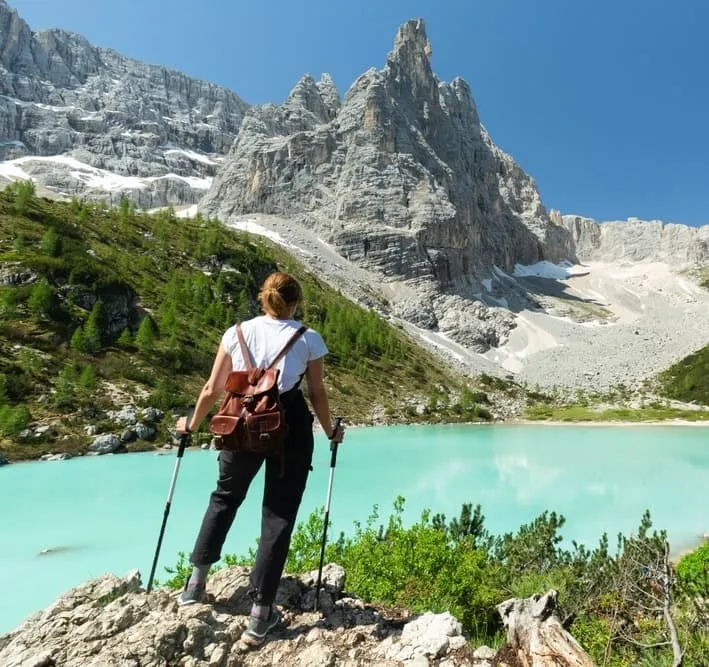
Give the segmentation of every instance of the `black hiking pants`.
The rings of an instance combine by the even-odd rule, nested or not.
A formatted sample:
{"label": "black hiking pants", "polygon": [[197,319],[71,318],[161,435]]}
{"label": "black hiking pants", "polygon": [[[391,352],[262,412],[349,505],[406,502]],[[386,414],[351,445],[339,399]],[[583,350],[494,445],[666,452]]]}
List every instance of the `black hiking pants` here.
{"label": "black hiking pants", "polygon": [[265,461],[266,465],[262,510],[261,534],[255,563],[250,576],[250,594],[256,603],[267,605],[273,603],[287,557],[292,532],[310,469],[314,446],[313,417],[300,390],[292,390],[280,396],[289,430],[285,445],[285,472],[281,478],[281,458],[267,458],[262,455],[222,450],[219,455],[219,477],[216,490],[212,494],[190,560],[195,566],[216,563],[221,557],[221,550],[238,509],[245,497],[251,482]]}

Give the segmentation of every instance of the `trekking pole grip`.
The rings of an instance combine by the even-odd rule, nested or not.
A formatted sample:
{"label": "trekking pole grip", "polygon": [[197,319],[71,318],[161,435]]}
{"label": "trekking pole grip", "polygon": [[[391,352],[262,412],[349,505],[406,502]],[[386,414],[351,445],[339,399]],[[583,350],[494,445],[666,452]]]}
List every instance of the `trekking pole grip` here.
{"label": "trekking pole grip", "polygon": [[339,443],[333,441],[333,439],[337,433],[340,427],[342,420],[341,416],[335,419],[335,425],[333,431],[332,437],[330,442],[331,454],[331,462],[330,467],[334,468],[336,464],[337,452]]}
{"label": "trekking pole grip", "polygon": [[[185,449],[190,441],[192,432],[188,430],[188,431],[179,434],[178,438],[179,442],[177,456],[178,458],[182,458]],[[187,410],[186,417],[186,427],[187,429],[194,413],[194,406],[190,406]]]}

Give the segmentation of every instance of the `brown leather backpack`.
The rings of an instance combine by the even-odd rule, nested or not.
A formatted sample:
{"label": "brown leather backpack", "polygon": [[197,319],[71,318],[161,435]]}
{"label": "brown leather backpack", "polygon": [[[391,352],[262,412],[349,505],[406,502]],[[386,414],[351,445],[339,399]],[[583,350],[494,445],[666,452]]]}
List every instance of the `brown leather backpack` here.
{"label": "brown leather backpack", "polygon": [[255,453],[271,457],[280,456],[283,470],[284,458],[284,445],[287,429],[278,388],[279,370],[274,368],[307,328],[302,325],[293,335],[267,368],[255,368],[240,325],[236,325],[236,331],[242,354],[247,369],[230,372],[225,385],[226,395],[219,410],[211,420],[209,428],[215,439],[216,449]]}

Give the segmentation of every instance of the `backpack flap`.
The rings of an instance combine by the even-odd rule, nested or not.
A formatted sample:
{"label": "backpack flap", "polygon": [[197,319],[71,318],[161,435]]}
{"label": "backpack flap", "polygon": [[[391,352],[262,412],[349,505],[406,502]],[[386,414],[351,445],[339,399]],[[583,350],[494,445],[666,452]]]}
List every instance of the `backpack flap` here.
{"label": "backpack flap", "polygon": [[262,413],[244,413],[244,420],[247,429],[252,436],[264,440],[270,439],[271,435],[275,433],[281,428],[282,420],[282,415],[280,410]]}
{"label": "backpack flap", "polygon": [[260,394],[265,393],[273,389],[277,384],[280,371],[276,369],[255,369],[248,371],[234,371],[229,374],[225,386],[226,391],[240,396]]}
{"label": "backpack flap", "polygon": [[210,421],[209,428],[210,432],[216,436],[225,437],[233,434],[236,430],[241,419],[240,417],[229,416],[225,415],[215,415]]}

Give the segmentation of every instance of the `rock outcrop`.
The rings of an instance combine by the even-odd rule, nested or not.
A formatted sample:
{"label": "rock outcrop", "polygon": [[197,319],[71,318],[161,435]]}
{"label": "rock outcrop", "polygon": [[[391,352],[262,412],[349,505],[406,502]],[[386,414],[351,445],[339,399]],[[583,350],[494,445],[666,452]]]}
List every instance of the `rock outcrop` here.
{"label": "rock outcrop", "polygon": [[248,569],[232,568],[219,571],[208,584],[208,604],[178,608],[174,594],[162,589],[145,594],[137,571],[125,577],[104,576],[69,591],[47,609],[32,616],[15,631],[0,637],[0,663],[5,667],[52,665],[56,667],[96,667],[110,665],[125,667],[145,667],[169,664],[185,667],[212,667],[270,665],[277,664],[308,667],[333,665],[394,667],[400,665],[444,665],[448,667],[489,663],[474,661],[458,622],[448,614],[429,614],[410,620],[400,614],[389,615],[342,593],[343,569],[332,565],[326,567],[319,612],[313,612],[314,594],[312,573],[301,578],[284,577],[276,600],[283,612],[284,624],[272,632],[272,637],[259,651],[244,653],[238,640],[247,623],[251,601],[247,594]]}
{"label": "rock outcrop", "polygon": [[231,146],[248,105],[229,90],[162,67],[147,64],[127,58],[110,49],[94,47],[82,36],[62,30],[33,31],[4,0],[0,0],[0,161],[0,180],[33,177],[41,186],[66,197],[74,195],[117,202],[124,195],[147,208],[198,201],[211,182],[222,156]]}
{"label": "rock outcrop", "polygon": [[658,220],[644,221],[633,217],[625,221],[611,221],[599,223],[592,219],[573,215],[564,215],[562,223],[572,235],[577,255],[583,261],[599,261],[632,263],[650,261],[666,262],[676,267],[709,264],[709,225],[694,227],[678,224],[669,224]]}
{"label": "rock outcrop", "polygon": [[[318,613],[314,611],[316,573],[283,578],[275,601],[282,611],[283,623],[272,631],[267,642],[258,651],[245,651],[238,640],[247,623],[251,602],[248,596],[248,568],[236,567],[222,569],[209,579],[206,604],[178,607],[174,593],[161,589],[148,594],[141,587],[140,575],[136,570],[122,579],[108,574],[69,591],[48,608],[31,616],[14,631],[0,637],[0,663],[5,667],[156,667],[168,664],[183,667],[240,667],[282,665],[297,667],[368,667],[373,664],[382,667],[478,667],[530,665],[537,667],[564,667],[583,663],[566,662],[550,652],[548,662],[540,662],[537,654],[531,663],[502,662],[501,655],[513,655],[505,647],[498,653],[485,646],[472,651],[461,631],[461,624],[449,613],[409,616],[405,610],[379,609],[343,592],[345,574],[342,568],[331,563],[324,568]],[[504,610],[532,607],[537,598],[527,601],[507,601]],[[554,622],[553,605],[546,605],[544,619],[548,627]],[[530,638],[538,629],[536,624],[527,631],[519,627],[519,613],[515,630]],[[569,635],[565,635],[570,645],[578,646]]]}
{"label": "rock outcrop", "polygon": [[[516,263],[531,264],[544,259],[555,261],[573,258],[573,244],[566,228],[551,221],[532,179],[491,141],[480,121],[468,84],[459,77],[450,83],[440,81],[431,70],[431,51],[422,20],[412,20],[401,26],[383,70],[370,69],[358,78],[340,102],[331,80],[324,76],[318,83],[310,76],[302,77],[283,105],[250,109],[234,144],[200,208],[225,220],[256,212],[294,218],[315,231],[345,257],[385,277],[390,284],[404,279],[414,285],[418,296],[408,300],[392,295],[397,315],[433,329],[453,306],[474,330],[496,318],[470,310],[471,301],[493,266],[512,271]],[[474,346],[484,350],[499,339],[511,325],[507,322],[479,336],[473,334]],[[466,302],[440,303],[441,293],[463,297]]]}

